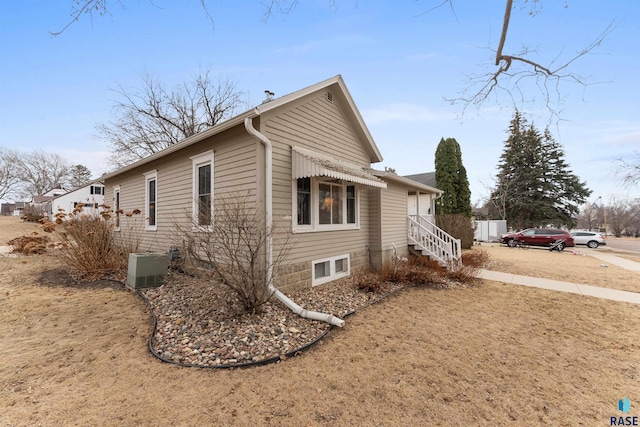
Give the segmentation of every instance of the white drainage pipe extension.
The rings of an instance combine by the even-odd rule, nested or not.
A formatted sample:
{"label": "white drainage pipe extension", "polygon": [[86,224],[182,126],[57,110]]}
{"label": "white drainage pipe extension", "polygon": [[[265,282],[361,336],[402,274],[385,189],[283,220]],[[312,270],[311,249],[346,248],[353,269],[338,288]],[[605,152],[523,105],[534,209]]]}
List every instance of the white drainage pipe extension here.
{"label": "white drainage pipe extension", "polygon": [[[273,260],[272,249],[273,243],[270,231],[267,235],[266,247],[267,269],[267,275],[268,287],[273,293],[277,299],[284,303],[287,307],[300,316],[314,320],[319,320],[340,327],[344,326],[344,320],[329,314],[311,311],[304,309],[290,299],[276,288],[273,284],[273,273],[272,264]],[[265,147],[265,209],[266,213],[265,224],[267,230],[271,230],[273,222],[272,217],[273,213],[272,190],[272,176],[273,150],[271,142],[268,138],[253,127],[251,118],[245,118],[244,125],[249,134],[257,138]],[[260,112],[256,111],[257,115]]]}

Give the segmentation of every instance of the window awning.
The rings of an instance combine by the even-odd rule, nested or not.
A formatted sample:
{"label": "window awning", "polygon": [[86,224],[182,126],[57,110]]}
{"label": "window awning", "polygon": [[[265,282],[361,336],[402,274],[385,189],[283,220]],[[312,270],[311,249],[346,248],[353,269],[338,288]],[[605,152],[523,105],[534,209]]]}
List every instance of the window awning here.
{"label": "window awning", "polygon": [[332,158],[324,154],[319,153],[300,147],[294,146],[292,149],[292,175],[294,179],[321,176],[325,176],[348,181],[378,188],[387,188],[387,184],[372,174],[367,172],[357,165]]}

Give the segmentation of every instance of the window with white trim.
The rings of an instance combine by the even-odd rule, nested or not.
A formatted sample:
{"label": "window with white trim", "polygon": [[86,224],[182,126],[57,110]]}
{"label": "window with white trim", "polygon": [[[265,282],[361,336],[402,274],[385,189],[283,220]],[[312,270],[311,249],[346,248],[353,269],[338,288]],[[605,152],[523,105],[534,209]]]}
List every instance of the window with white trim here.
{"label": "window with white trim", "polygon": [[116,231],[120,231],[120,213],[121,215],[120,202],[121,198],[120,197],[120,186],[116,186],[115,188],[114,186],[114,201],[115,223],[115,229]]}
{"label": "window with white trim", "polygon": [[213,220],[213,170],[214,154],[212,150],[199,155],[191,157],[193,168],[193,223],[196,227],[208,229],[212,226]]}
{"label": "window with white trim", "polygon": [[311,178],[302,178],[297,180],[297,225],[311,225]]}
{"label": "window with white trim", "polygon": [[316,178],[298,178],[294,183],[293,229],[298,232],[349,229],[359,228],[359,218],[358,193],[355,184],[343,180],[318,177]]}
{"label": "window with white trim", "polygon": [[144,174],[145,178],[145,229],[153,231],[157,230],[157,171],[153,170]]}
{"label": "window with white trim", "polygon": [[346,254],[323,259],[312,261],[312,285],[314,286],[322,284],[330,281],[349,276],[350,272],[350,259],[349,254]]}
{"label": "window with white trim", "polygon": [[90,185],[90,194],[93,195],[104,195],[104,187],[102,186],[96,186],[92,185],[91,187]]}

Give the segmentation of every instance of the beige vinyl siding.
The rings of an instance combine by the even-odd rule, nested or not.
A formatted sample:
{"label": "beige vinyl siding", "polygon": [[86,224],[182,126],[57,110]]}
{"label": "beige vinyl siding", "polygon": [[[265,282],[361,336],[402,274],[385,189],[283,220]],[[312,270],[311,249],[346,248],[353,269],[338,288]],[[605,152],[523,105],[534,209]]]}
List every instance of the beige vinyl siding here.
{"label": "beige vinyl siding", "polygon": [[[357,139],[351,125],[345,118],[338,101],[330,102],[326,99],[326,91],[320,91],[302,99],[285,109],[279,110],[277,115],[270,114],[262,119],[261,130],[273,143],[273,194],[274,222],[291,230],[293,218],[293,191],[295,183],[292,179],[292,165],[291,146],[299,146],[365,167],[370,167],[370,161],[361,141]],[[359,213],[359,229],[322,231],[292,234],[292,249],[286,261],[292,263],[320,259],[363,250],[369,245],[369,199],[372,188],[365,186],[357,185]],[[276,241],[274,248],[277,252],[279,246]]]}
{"label": "beige vinyl siding", "polygon": [[405,250],[408,244],[407,233],[407,188],[388,181],[387,180],[388,188],[381,191],[381,198],[382,222],[381,226],[382,232],[382,250],[392,249],[392,242],[400,249]]}
{"label": "beige vinyl siding", "polygon": [[[143,244],[141,250],[165,252],[172,246],[181,242],[176,232],[176,223],[190,225],[193,197],[193,166],[190,157],[198,155],[210,150],[214,150],[214,210],[217,198],[227,193],[236,193],[248,196],[250,201],[256,201],[256,141],[239,127],[211,138],[123,174],[107,180],[105,198],[113,206],[113,187],[120,185],[121,208],[127,211],[137,208],[144,211],[144,172],[157,169],[157,231],[142,231]],[[144,226],[142,214],[137,220]]]}
{"label": "beige vinyl siding", "polygon": [[290,146],[299,146],[365,167],[370,167],[370,160],[362,144],[367,142],[359,140],[353,130],[352,124],[347,121],[338,100],[330,102],[326,99],[325,92],[321,91],[300,100],[287,109],[280,110],[276,116],[270,115],[266,117],[261,131],[272,140]]}
{"label": "beige vinyl siding", "polygon": [[378,189],[372,189],[368,191],[369,195],[369,235],[370,247],[371,249],[380,250],[382,245],[381,200],[381,192],[386,190]]}

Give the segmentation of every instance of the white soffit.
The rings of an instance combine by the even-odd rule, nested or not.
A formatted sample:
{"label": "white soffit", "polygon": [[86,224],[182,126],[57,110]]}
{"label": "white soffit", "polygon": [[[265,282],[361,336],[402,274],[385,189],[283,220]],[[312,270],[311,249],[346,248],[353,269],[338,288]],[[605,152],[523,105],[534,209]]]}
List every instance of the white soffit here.
{"label": "white soffit", "polygon": [[320,176],[324,176],[348,181],[378,188],[387,188],[387,184],[375,176],[367,172],[357,165],[332,158],[332,157],[303,148],[295,146],[292,149],[292,176],[294,179]]}

